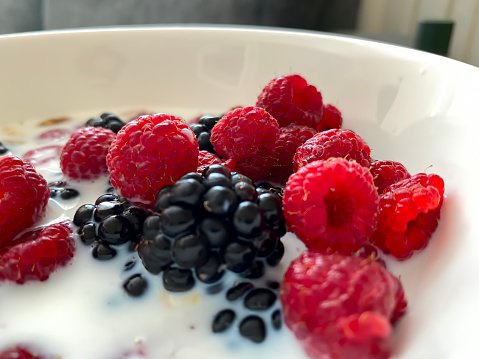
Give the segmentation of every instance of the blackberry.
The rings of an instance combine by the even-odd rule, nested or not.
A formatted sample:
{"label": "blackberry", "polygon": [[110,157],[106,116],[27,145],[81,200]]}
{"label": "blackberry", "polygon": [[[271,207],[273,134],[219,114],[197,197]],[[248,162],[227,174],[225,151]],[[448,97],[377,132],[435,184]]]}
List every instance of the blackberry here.
{"label": "blackberry", "polygon": [[266,327],[264,321],[258,316],[254,315],[250,315],[242,320],[239,326],[239,331],[242,336],[256,343],[260,343],[264,341],[266,337]]}
{"label": "blackberry", "polygon": [[109,113],[103,113],[99,117],[95,117],[88,120],[85,125],[91,127],[101,127],[109,129],[115,133],[118,133],[119,131],[125,124],[120,118],[113,114]]}
{"label": "blackberry", "polygon": [[163,284],[165,289],[172,292],[184,292],[189,290],[193,288],[195,284],[194,276],[190,269],[177,268],[169,267],[164,270],[163,275]]}
{"label": "blackberry", "polygon": [[135,274],[131,276],[123,283],[123,287],[127,293],[131,296],[136,297],[140,296],[147,290],[148,284],[148,283],[144,277],[140,274]]}
{"label": "blackberry", "polygon": [[97,233],[96,224],[92,222],[88,222],[81,226],[77,231],[77,233],[80,239],[84,244],[89,245],[100,239],[97,235]]}
{"label": "blackberry", "polygon": [[265,288],[255,288],[246,294],[244,301],[244,305],[247,309],[254,310],[266,310],[272,307],[276,300],[277,296],[274,292],[269,289]]}
{"label": "blackberry", "polygon": [[230,309],[226,309],[221,311],[217,314],[213,320],[212,325],[212,330],[214,333],[218,333],[223,332],[230,328],[236,317],[236,315],[234,311]]}
{"label": "blackberry", "polygon": [[271,314],[271,319],[273,328],[277,329],[277,330],[281,329],[282,323],[281,315],[281,311],[278,309]]}
{"label": "blackberry", "polygon": [[57,181],[59,182],[54,182],[48,183],[49,189],[50,187],[50,198],[56,198],[58,197],[63,200],[67,200],[78,197],[80,195],[79,191],[76,190],[72,188],[67,188],[67,183],[64,181]]}
{"label": "blackberry", "polygon": [[226,294],[226,299],[230,301],[234,301],[240,298],[249,291],[254,288],[253,284],[249,282],[243,282],[237,284],[228,290]]}
{"label": "blackberry", "polygon": [[6,155],[10,153],[10,152],[0,141],[0,156]]}
{"label": "blackberry", "polygon": [[99,241],[92,250],[92,256],[96,259],[103,261],[111,259],[115,257],[117,253],[117,251],[113,248],[112,248],[107,244],[100,241]]}
{"label": "blackberry", "polygon": [[112,193],[108,193],[100,196],[95,200],[95,204],[82,204],[76,211],[73,218],[73,223],[79,227],[76,231],[80,240],[86,245],[95,244],[92,250],[93,257],[100,260],[107,260],[113,258],[116,254],[116,249],[109,246],[115,246],[130,243],[130,249],[135,250],[143,231],[144,223],[149,214],[141,208],[133,206],[124,198]]}
{"label": "blackberry", "polygon": [[204,150],[217,155],[210,141],[211,131],[214,126],[222,117],[210,116],[204,116],[200,118],[198,123],[190,125],[189,128],[192,130],[196,137],[199,145],[199,151]]}
{"label": "blackberry", "polygon": [[[146,269],[155,275],[163,272],[163,280],[166,290],[185,291],[193,287],[196,280],[209,285],[219,283],[226,270],[235,273],[244,278],[255,279],[263,276],[266,269],[266,263],[279,263],[281,249],[277,248],[279,244],[279,232],[285,227],[280,198],[268,191],[271,186],[265,188],[265,194],[258,195],[255,186],[249,178],[238,173],[231,173],[229,169],[222,165],[211,165],[205,169],[201,175],[197,173],[187,173],[175,183],[160,190],[157,195],[154,209],[156,213],[144,220],[142,234],[138,248],[138,253]],[[111,197],[106,203],[113,202]]]}

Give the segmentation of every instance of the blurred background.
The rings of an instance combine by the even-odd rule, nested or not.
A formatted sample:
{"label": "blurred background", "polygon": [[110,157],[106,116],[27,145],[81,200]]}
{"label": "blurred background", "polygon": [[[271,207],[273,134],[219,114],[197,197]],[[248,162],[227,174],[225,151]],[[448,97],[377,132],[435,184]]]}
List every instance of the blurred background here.
{"label": "blurred background", "polygon": [[259,25],[314,30],[353,36],[421,49],[447,56],[479,67],[479,0],[0,0],[0,34],[5,34],[30,31],[123,25],[195,23]]}

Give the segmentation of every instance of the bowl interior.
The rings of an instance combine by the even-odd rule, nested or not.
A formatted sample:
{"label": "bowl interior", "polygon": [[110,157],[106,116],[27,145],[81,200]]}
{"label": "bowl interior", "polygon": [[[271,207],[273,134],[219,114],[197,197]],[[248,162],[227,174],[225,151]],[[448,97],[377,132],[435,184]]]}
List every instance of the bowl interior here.
{"label": "bowl interior", "polygon": [[410,305],[409,315],[401,322],[393,338],[399,358],[450,357],[470,358],[476,345],[475,333],[479,332],[479,308],[476,304],[479,294],[478,230],[474,214],[478,196],[476,183],[478,151],[474,141],[479,130],[475,101],[479,92],[479,69],[438,56],[388,45],[309,32],[237,27],[172,27],[115,29],[55,32],[0,37],[0,124],[83,113],[94,115],[106,111],[147,110],[172,113],[186,118],[201,114],[219,114],[236,105],[254,105],[257,96],[269,80],[277,76],[294,73],[302,75],[322,92],[324,101],[338,107],[343,113],[345,127],[360,134],[371,147],[373,158],[399,160],[413,173],[424,172],[440,174],[446,181],[446,195],[440,224],[427,249],[405,262],[388,261],[390,269],[402,279]]}

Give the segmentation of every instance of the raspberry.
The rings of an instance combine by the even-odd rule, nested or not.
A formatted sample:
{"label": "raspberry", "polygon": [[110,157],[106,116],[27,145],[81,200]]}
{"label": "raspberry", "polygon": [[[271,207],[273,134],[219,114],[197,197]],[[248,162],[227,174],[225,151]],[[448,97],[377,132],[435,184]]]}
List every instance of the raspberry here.
{"label": "raspberry", "polygon": [[379,216],[378,211],[378,195],[374,185],[372,177],[368,169],[353,161],[348,161],[341,158],[337,158],[327,161],[315,161],[303,167],[289,178],[284,192],[283,203],[286,222],[289,230],[294,233],[305,243],[308,248],[324,251],[336,251],[347,254],[357,251],[369,238],[376,228]]}
{"label": "raspberry", "polygon": [[272,80],[267,84],[258,97],[256,106],[263,108],[275,118],[276,118],[281,128],[291,123],[294,123],[307,126],[315,129],[323,115],[323,103],[321,93],[317,90],[315,86],[309,85],[305,79],[299,75],[294,74],[276,78]]}
{"label": "raspberry", "polygon": [[216,152],[220,156],[225,158],[226,164],[231,170],[239,172],[249,177],[253,180],[259,179],[269,171],[274,159],[274,153],[279,135],[279,128],[276,120],[262,108],[254,107],[249,107],[237,108],[225,114],[211,130],[211,136],[210,140]]}
{"label": "raspberry", "polygon": [[382,194],[385,188],[392,184],[404,179],[411,177],[409,173],[405,167],[401,163],[393,161],[383,160],[376,160],[371,162],[370,170],[372,175],[379,194]]}
{"label": "raspberry", "polygon": [[370,239],[372,243],[384,251],[401,260],[411,257],[415,251],[420,250],[426,247],[432,234],[437,227],[444,193],[444,183],[441,177],[437,175],[420,173],[389,186],[380,197],[380,218],[377,229]]}
{"label": "raspberry", "polygon": [[195,135],[182,120],[174,116],[166,114],[141,115],[138,119],[126,124],[120,131],[110,147],[107,157],[107,163],[110,174],[110,179],[118,194],[129,199],[134,204],[153,207],[158,191],[165,186],[172,184],[184,174],[197,171],[199,150]]}
{"label": "raspberry", "polygon": [[370,167],[370,148],[361,137],[348,130],[340,129],[331,129],[331,130],[320,132],[308,140],[298,148],[293,159],[294,169],[296,171],[306,164],[318,160],[326,160],[332,157],[340,157],[355,161],[365,167]]}
{"label": "raspberry", "polygon": [[316,131],[306,126],[292,124],[279,128],[280,136],[276,143],[276,156],[272,166],[267,177],[273,181],[282,184],[286,182],[290,175],[294,172],[293,163],[293,158],[298,147],[304,143],[307,140],[315,135]]}
{"label": "raspberry", "polygon": [[60,158],[60,166],[64,174],[70,178],[80,180],[88,180],[95,179],[107,174],[108,170],[106,164],[106,156],[110,145],[116,137],[115,133],[108,129],[97,127],[86,127],[77,130],[73,133],[63,148]]}
{"label": "raspberry", "polygon": [[222,160],[217,156],[207,151],[199,151],[198,160],[198,165],[197,172],[201,174],[206,168],[213,164],[221,164]]}
{"label": "raspberry", "polygon": [[281,285],[280,297],[283,308],[285,323],[293,332],[307,353],[313,358],[348,359],[384,359],[389,357],[388,339],[395,321],[404,314],[407,304],[401,282],[382,266],[371,259],[336,254],[325,255],[318,252],[304,251],[290,266]]}
{"label": "raspberry", "polygon": [[49,278],[50,274],[60,267],[65,265],[72,259],[75,248],[75,242],[70,225],[69,221],[65,221],[44,227],[40,227],[36,229],[26,232],[1,249],[0,250],[0,281],[5,280],[15,282],[22,284],[27,281],[34,280],[38,280],[43,281]]}
{"label": "raspberry", "polygon": [[35,170],[31,164],[11,155],[0,156],[0,247],[6,244],[22,231],[28,228],[41,218],[45,213],[50,191],[44,178],[38,173]]}
{"label": "raspberry", "polygon": [[0,359],[44,359],[44,357],[32,353],[30,350],[23,346],[16,346],[11,348],[10,348],[0,352]]}
{"label": "raspberry", "polygon": [[324,131],[331,129],[337,129],[341,128],[342,124],[342,117],[341,113],[335,106],[328,104],[323,107],[323,115],[321,120],[315,129],[319,132]]}

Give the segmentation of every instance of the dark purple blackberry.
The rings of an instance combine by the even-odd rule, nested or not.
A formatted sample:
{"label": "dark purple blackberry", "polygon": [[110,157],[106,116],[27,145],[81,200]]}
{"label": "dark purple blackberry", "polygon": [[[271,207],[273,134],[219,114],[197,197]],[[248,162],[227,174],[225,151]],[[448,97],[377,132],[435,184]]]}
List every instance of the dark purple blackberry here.
{"label": "dark purple blackberry", "polygon": [[266,268],[263,261],[256,261],[252,263],[250,267],[240,274],[241,277],[249,279],[257,279],[262,277],[265,273]]}
{"label": "dark purple blackberry", "polygon": [[140,274],[135,274],[126,279],[124,283],[123,282],[123,287],[127,293],[131,296],[136,297],[143,295],[146,290],[147,290],[148,284],[147,280]]}
{"label": "dark purple blackberry", "polygon": [[73,218],[73,223],[78,226],[81,226],[93,220],[93,213],[96,208],[96,206],[92,204],[82,204],[76,211]]}
{"label": "dark purple blackberry", "polygon": [[120,132],[118,131],[126,124],[121,119],[113,114],[109,113],[104,113],[99,117],[95,117],[88,120],[85,125],[91,127],[102,127],[110,130],[116,133]]}
{"label": "dark purple blackberry", "polygon": [[199,234],[188,234],[188,235],[178,238],[174,241],[172,249],[173,257],[174,262],[178,265],[184,268],[193,268],[204,265],[208,259],[208,247],[206,243]]}
{"label": "dark purple blackberry", "polygon": [[80,239],[84,244],[89,245],[100,239],[97,235],[97,233],[96,224],[92,222],[88,222],[81,226],[77,231],[77,233]]}
{"label": "dark purple blackberry", "polygon": [[64,181],[59,181],[55,182],[48,183],[50,190],[50,198],[52,198],[66,200],[72,199],[77,197],[80,195],[79,191],[75,190],[76,189],[66,187],[67,183]]}
{"label": "dark purple blackberry", "polygon": [[257,200],[258,194],[254,186],[255,185],[253,185],[247,182],[241,181],[234,184],[234,190],[237,196],[243,201],[249,201],[253,202]]}
{"label": "dark purple blackberry", "polygon": [[269,228],[265,228],[260,234],[260,235],[254,238],[253,241],[255,245],[258,250],[257,257],[269,257],[275,250],[279,241],[279,237],[274,229]]}
{"label": "dark purple blackberry", "polygon": [[202,116],[198,121],[198,123],[204,126],[210,131],[211,131],[216,124],[221,118],[221,116],[217,116],[205,115],[206,116]]}
{"label": "dark purple blackberry", "polygon": [[162,274],[166,290],[183,291],[194,285],[195,280],[208,284],[217,284],[219,289],[225,269],[235,273],[244,278],[255,279],[264,276],[267,261],[279,261],[277,253],[279,238],[277,230],[284,223],[280,198],[269,191],[270,186],[266,186],[267,194],[259,199],[255,186],[249,178],[237,173],[231,173],[229,169],[222,165],[211,165],[200,174],[196,173],[187,173],[172,185],[164,188],[158,192],[155,205],[155,214],[144,220],[143,233],[138,246],[138,253],[146,269],[153,274]]}
{"label": "dark purple blackberry", "polygon": [[238,204],[238,198],[232,189],[227,187],[221,186],[214,186],[207,191],[205,195],[203,204],[206,211],[214,215],[227,216],[233,213],[236,208]]}
{"label": "dark purple blackberry", "polygon": [[132,258],[132,259],[125,263],[123,269],[124,271],[128,271],[134,268],[136,264],[137,260],[134,258]]}
{"label": "dark purple blackberry", "polygon": [[237,284],[231,288],[226,292],[226,299],[229,301],[234,301],[240,298],[244,295],[249,291],[254,288],[253,284],[249,282],[242,282]]}
{"label": "dark purple blackberry", "polygon": [[233,226],[234,228],[240,236],[248,238],[253,238],[261,233],[265,228],[265,219],[264,215],[259,207],[256,203],[248,201],[242,201],[238,206],[233,216]]}
{"label": "dark purple blackberry", "polygon": [[[150,272],[154,274],[159,274],[163,270],[173,263],[173,255],[171,249],[171,241],[162,234],[158,233],[151,239],[143,239],[138,246],[138,254],[145,268]],[[149,221],[145,221],[145,225]]]}
{"label": "dark purple blackberry", "polygon": [[216,314],[216,315],[213,320],[212,325],[212,330],[214,333],[218,333],[223,332],[230,328],[236,317],[236,315],[234,311],[230,309],[225,309]]}
{"label": "dark purple blackberry", "polygon": [[255,288],[247,293],[244,299],[244,305],[247,309],[254,310],[266,310],[272,307],[276,301],[277,296],[274,292],[269,289],[265,288]]}
{"label": "dark purple blackberry", "polygon": [[11,153],[0,141],[0,156],[6,155]]}
{"label": "dark purple blackberry", "polygon": [[230,241],[232,234],[232,230],[230,224],[224,220],[219,218],[213,217],[205,217],[201,222],[198,227],[199,231],[202,235],[208,244],[210,248],[219,248],[223,247]]}
{"label": "dark purple blackberry", "polygon": [[252,243],[243,241],[233,241],[227,245],[223,248],[222,253],[223,261],[228,269],[233,272],[237,273],[241,273],[245,271],[250,267],[254,260],[257,252],[256,247]]}
{"label": "dark purple blackberry", "polygon": [[181,179],[174,184],[171,188],[171,197],[169,200],[170,204],[179,204],[191,206],[197,206],[201,203],[205,189],[203,185],[198,181],[194,179],[190,178],[191,179]]}
{"label": "dark purple blackberry", "polygon": [[284,255],[285,250],[284,245],[280,239],[275,249],[271,255],[267,257],[266,261],[269,265],[273,267],[278,265],[283,257]]}
{"label": "dark purple blackberry", "polygon": [[105,218],[99,223],[98,230],[98,236],[105,242],[109,244],[116,245],[123,244],[136,237],[136,234],[134,225],[130,219],[120,213],[119,215],[111,215]]}
{"label": "dark purple blackberry", "polygon": [[272,313],[271,318],[273,328],[278,330],[281,329],[282,324],[281,311],[278,309]]}
{"label": "dark purple blackberry", "polygon": [[258,196],[256,201],[259,207],[262,211],[264,215],[266,222],[272,227],[277,225],[281,222],[284,222],[284,217],[282,207],[282,202],[281,198],[277,195],[272,193],[263,193]]}
{"label": "dark purple blackberry", "polygon": [[199,123],[195,124],[192,124],[188,127],[192,130],[196,137],[199,145],[199,151],[204,150],[217,155],[210,141],[211,134],[211,130],[214,126],[222,117],[208,116],[204,116],[199,119]]}
{"label": "dark purple blackberry", "polygon": [[112,258],[116,255],[116,249],[110,247],[110,245],[121,245],[129,243],[129,251],[135,251],[143,232],[143,223],[150,213],[138,207],[133,206],[126,199],[115,194],[103,194],[96,199],[95,204],[85,204],[80,206],[75,213],[73,220],[74,224],[79,227],[76,231],[80,240],[87,245],[94,244],[92,251],[93,257],[100,260],[106,260]]}
{"label": "dark purple blackberry", "polygon": [[195,273],[197,278],[202,282],[207,284],[211,284],[216,282],[220,280],[223,276],[225,272],[224,268],[222,268],[222,262],[219,253],[213,251],[208,254],[208,257],[205,263],[195,268]]}
{"label": "dark purple blackberry", "polygon": [[171,238],[176,238],[182,235],[192,232],[194,228],[196,221],[195,214],[193,209],[177,205],[172,205],[161,212],[162,229],[165,235],[169,236]]}
{"label": "dark purple blackberry", "polygon": [[108,244],[104,243],[101,241],[99,241],[92,250],[92,256],[96,259],[102,261],[110,260],[116,256],[117,252],[114,248],[111,248]]}
{"label": "dark purple blackberry", "polygon": [[194,276],[190,269],[178,268],[168,267],[163,272],[163,284],[165,289],[172,292],[184,292],[189,290],[193,288],[195,284]]}
{"label": "dark purple blackberry", "polygon": [[99,222],[108,216],[120,214],[122,213],[124,209],[123,204],[117,201],[104,201],[106,202],[102,202],[97,205],[93,212],[93,217],[95,221]]}
{"label": "dark purple blackberry", "polygon": [[256,343],[260,343],[264,341],[266,337],[266,327],[264,321],[258,316],[254,315],[250,315],[242,320],[239,326],[239,331],[242,336]]}

